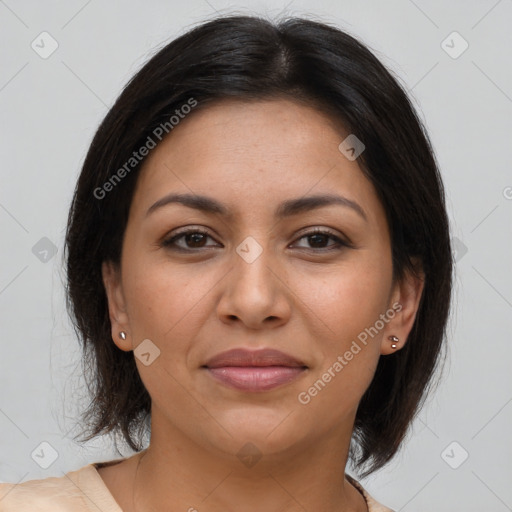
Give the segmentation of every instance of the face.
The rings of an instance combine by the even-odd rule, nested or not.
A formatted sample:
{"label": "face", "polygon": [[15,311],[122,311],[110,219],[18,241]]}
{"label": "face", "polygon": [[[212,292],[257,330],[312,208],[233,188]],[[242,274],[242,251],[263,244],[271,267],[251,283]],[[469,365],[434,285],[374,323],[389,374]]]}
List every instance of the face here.
{"label": "face", "polygon": [[[187,116],[147,158],[138,180],[125,233],[120,268],[104,263],[103,274],[108,295],[113,340],[121,350],[139,350],[147,355],[135,358],[138,370],[152,400],[152,433],[175,432],[218,454],[235,454],[249,441],[265,454],[302,449],[330,436],[350,435],[358,403],[371,381],[380,356],[389,357],[402,347],[413,323],[421,291],[421,282],[393,283],[390,238],[384,210],[373,187],[355,161],[348,160],[337,147],[349,134],[334,126],[325,115],[314,109],[284,99],[253,102],[223,101]],[[240,367],[240,360],[208,365],[211,358],[231,349],[275,349],[291,357],[297,364],[262,357],[267,364],[277,363],[273,368]],[[171,194],[205,195],[217,208],[204,209],[169,200]],[[314,196],[338,197],[336,202],[303,201]],[[398,349],[392,350],[388,335],[399,337]],[[121,329],[128,333],[125,341],[118,339]]]}

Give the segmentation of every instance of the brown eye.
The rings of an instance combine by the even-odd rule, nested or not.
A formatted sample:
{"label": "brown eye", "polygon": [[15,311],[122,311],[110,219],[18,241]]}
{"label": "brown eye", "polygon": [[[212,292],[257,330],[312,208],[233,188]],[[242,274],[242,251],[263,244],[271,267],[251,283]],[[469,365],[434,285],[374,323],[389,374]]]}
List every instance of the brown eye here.
{"label": "brown eye", "polygon": [[[306,239],[308,244],[310,244],[310,247],[302,247],[308,249],[318,249],[319,251],[326,250],[330,250],[339,248],[343,246],[348,246],[350,245],[332,232],[327,230],[323,230],[319,228],[300,236],[299,240]],[[329,240],[333,240],[335,242],[327,246],[324,244],[328,244]]]}
{"label": "brown eye", "polygon": [[[207,231],[197,228],[182,231],[163,241],[162,246],[175,250],[182,251],[193,251],[213,246],[205,244],[208,238],[213,239]],[[350,244],[332,232],[324,229],[324,230],[318,228],[301,236],[298,241],[305,240],[309,246],[298,247],[316,252],[328,251],[338,249],[342,247],[350,247]]]}
{"label": "brown eye", "polygon": [[[201,230],[196,228],[186,230],[174,235],[170,238],[163,241],[162,245],[169,248],[179,250],[189,250],[200,249],[208,246],[204,244],[208,238],[212,238],[207,231]],[[177,245],[178,241],[183,241],[184,245]]]}

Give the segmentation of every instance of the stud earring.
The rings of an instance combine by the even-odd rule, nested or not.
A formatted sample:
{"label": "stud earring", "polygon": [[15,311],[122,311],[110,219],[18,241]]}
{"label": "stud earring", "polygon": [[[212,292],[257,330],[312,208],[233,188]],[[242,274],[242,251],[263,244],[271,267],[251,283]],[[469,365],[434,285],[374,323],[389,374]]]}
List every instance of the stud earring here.
{"label": "stud earring", "polygon": [[396,349],[397,347],[396,341],[397,343],[399,340],[399,338],[393,335],[389,336],[388,339],[392,341],[391,347],[392,349]]}
{"label": "stud earring", "polygon": [[122,340],[126,340],[126,333],[124,331],[120,331],[122,332],[119,332],[119,336]]}

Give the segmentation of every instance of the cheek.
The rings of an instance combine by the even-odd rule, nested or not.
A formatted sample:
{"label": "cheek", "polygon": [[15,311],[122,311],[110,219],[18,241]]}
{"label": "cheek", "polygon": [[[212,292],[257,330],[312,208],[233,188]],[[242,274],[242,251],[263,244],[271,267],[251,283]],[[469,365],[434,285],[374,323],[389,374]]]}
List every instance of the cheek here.
{"label": "cheek", "polygon": [[308,414],[327,425],[338,425],[356,412],[361,397],[372,381],[380,356],[380,344],[381,334],[372,337],[365,330],[374,325],[385,308],[385,293],[380,293],[378,280],[368,274],[353,276],[340,275],[326,282],[320,290],[309,295],[307,304],[322,321],[317,321],[316,333],[311,331],[312,338],[316,340],[315,346],[316,364],[311,370],[311,374],[297,394],[297,400]]}
{"label": "cheek", "polygon": [[361,257],[340,265],[327,274],[314,276],[305,274],[296,275],[294,287],[300,298],[316,316],[324,322],[328,336],[343,339],[356,335],[361,331],[374,324],[381,314],[387,310],[387,301],[391,286],[392,270],[390,264],[383,260],[375,262],[368,258]]}
{"label": "cheek", "polygon": [[134,348],[145,339],[151,340],[158,349],[158,356],[151,364],[146,366],[141,359],[136,361],[140,376],[151,396],[157,403],[164,402],[172,395],[175,399],[177,411],[186,405],[186,396],[180,383],[187,381],[188,369],[186,363],[191,346],[190,340],[195,339],[197,331],[204,322],[201,299],[211,286],[200,287],[189,273],[165,263],[155,262],[138,264],[135,259],[132,264],[126,266],[125,293],[127,300],[128,314],[134,342]]}
{"label": "cheek", "polygon": [[171,265],[167,262],[151,262],[139,264],[134,260],[126,269],[125,292],[127,300],[130,323],[134,333],[141,340],[145,338],[153,339],[163,347],[172,342],[173,349],[178,349],[180,341],[191,337],[201,324],[201,320],[205,313],[201,305],[207,301],[205,296],[209,290],[213,288],[219,279],[217,275],[212,272],[203,272],[200,277],[194,274],[185,266],[181,267]]}
{"label": "cheek", "polygon": [[328,403],[342,414],[354,409],[372,380],[380,355],[381,330],[375,331],[375,325],[381,327],[380,315],[388,309],[387,300],[391,285],[392,268],[390,259],[382,257],[377,261],[367,252],[341,265],[326,276],[317,279],[307,278],[296,279],[297,295],[302,298],[306,306],[305,310],[312,310],[314,322],[310,323],[312,339],[316,339],[315,348],[318,364],[307,383],[305,400],[318,396],[313,407],[319,414],[323,414],[321,405]]}

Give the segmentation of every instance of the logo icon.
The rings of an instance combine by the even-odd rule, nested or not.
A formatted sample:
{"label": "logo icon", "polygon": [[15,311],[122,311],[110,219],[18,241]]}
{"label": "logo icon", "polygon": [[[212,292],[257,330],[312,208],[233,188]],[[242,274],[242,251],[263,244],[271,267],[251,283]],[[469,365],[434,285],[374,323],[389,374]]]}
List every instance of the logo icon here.
{"label": "logo icon", "polygon": [[264,249],[261,246],[253,237],[249,236],[241,243],[237,246],[236,251],[245,261],[249,264],[253,262],[260,256]]}
{"label": "logo icon", "polygon": [[262,455],[261,451],[252,443],[248,442],[243,446],[237,454],[237,456],[240,460],[246,467],[251,468],[261,459]]}
{"label": "logo icon", "polygon": [[451,240],[452,249],[454,258],[456,262],[460,261],[466,254],[468,252],[468,248],[461,240],[454,236]]}
{"label": "logo icon", "polygon": [[32,252],[41,262],[46,263],[52,259],[57,252],[57,247],[46,237],[42,237],[32,248]]}
{"label": "logo icon", "polygon": [[467,41],[463,38],[461,34],[456,31],[452,31],[441,43],[441,48],[453,59],[457,59],[468,49],[469,45]]}
{"label": "logo icon", "polygon": [[441,454],[441,458],[453,469],[457,469],[466,461],[469,456],[469,454],[458,442],[454,441],[443,450]]}
{"label": "logo icon", "polygon": [[146,366],[148,366],[154,362],[160,355],[161,351],[151,340],[145,339],[138,345],[134,351],[134,355]]}
{"label": "logo icon", "polygon": [[43,31],[33,40],[31,44],[31,48],[43,59],[48,59],[57,49],[59,45],[57,41],[47,32]]}
{"label": "logo icon", "polygon": [[57,451],[49,442],[43,441],[31,452],[31,457],[41,468],[46,469],[50,467],[57,459],[59,455]]}
{"label": "logo icon", "polygon": [[348,160],[353,161],[357,159],[362,153],[365,149],[365,146],[361,140],[354,134],[350,134],[349,136],[342,141],[338,147],[339,150]]}

